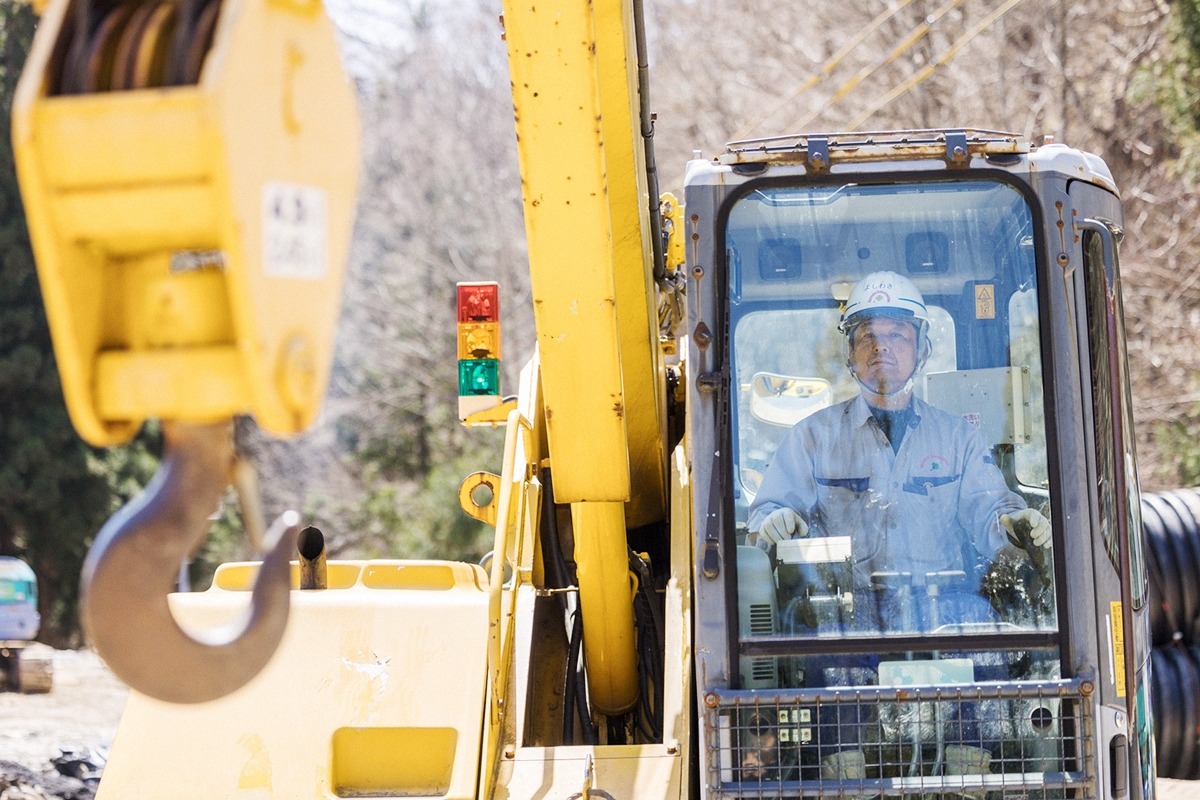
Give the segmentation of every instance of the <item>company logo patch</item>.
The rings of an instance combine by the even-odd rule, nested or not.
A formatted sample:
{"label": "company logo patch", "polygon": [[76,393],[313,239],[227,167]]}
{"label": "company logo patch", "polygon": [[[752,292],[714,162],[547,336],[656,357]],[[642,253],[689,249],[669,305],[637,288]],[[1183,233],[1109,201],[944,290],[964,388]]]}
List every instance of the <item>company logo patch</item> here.
{"label": "company logo patch", "polygon": [[921,471],[928,470],[932,472],[938,472],[950,469],[949,461],[944,457],[936,455],[929,455],[920,464]]}
{"label": "company logo patch", "polygon": [[891,302],[891,297],[887,292],[880,290],[875,290],[869,297],[867,303],[881,302]]}

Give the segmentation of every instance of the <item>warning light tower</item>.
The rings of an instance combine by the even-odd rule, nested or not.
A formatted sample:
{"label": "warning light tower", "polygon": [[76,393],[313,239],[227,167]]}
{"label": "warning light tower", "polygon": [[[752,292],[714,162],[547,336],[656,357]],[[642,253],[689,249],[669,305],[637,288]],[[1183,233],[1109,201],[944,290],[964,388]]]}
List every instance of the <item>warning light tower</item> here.
{"label": "warning light tower", "polygon": [[475,413],[493,408],[500,404],[499,379],[500,344],[499,291],[498,282],[459,282],[457,286],[459,382],[459,417],[463,420]]}

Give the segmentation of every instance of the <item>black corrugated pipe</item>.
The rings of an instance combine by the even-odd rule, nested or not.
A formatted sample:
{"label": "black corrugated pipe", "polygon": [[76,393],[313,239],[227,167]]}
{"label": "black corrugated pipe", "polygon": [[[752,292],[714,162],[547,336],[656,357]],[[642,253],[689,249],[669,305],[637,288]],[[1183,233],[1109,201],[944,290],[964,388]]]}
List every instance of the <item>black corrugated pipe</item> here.
{"label": "black corrugated pipe", "polygon": [[1177,646],[1153,649],[1151,655],[1154,731],[1157,754],[1157,777],[1187,780],[1200,779],[1200,677],[1200,649]]}
{"label": "black corrugated pipe", "polygon": [[1141,505],[1147,564],[1150,580],[1149,595],[1151,631],[1155,647],[1151,654],[1152,697],[1158,777],[1200,781],[1200,488],[1186,488],[1142,495]]}

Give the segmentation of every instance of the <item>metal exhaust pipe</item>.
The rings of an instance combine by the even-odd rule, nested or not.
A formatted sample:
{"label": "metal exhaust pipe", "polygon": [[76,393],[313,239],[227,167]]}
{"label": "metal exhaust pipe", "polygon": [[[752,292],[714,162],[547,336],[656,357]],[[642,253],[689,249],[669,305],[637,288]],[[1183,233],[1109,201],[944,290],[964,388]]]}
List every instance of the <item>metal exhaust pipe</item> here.
{"label": "metal exhaust pipe", "polygon": [[308,526],[301,531],[297,544],[299,556],[299,588],[303,590],[327,589],[327,574],[325,544],[324,537],[321,531],[313,526]]}

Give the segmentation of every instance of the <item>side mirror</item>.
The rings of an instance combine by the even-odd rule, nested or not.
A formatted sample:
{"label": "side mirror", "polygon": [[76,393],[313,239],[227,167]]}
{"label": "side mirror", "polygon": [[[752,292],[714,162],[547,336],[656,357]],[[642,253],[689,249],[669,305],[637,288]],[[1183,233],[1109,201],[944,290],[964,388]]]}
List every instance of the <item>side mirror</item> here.
{"label": "side mirror", "polygon": [[817,378],[800,378],[763,372],[753,375],[750,385],[750,412],[755,419],[775,425],[790,427],[815,412],[830,405],[832,398],[832,387],[828,380]]}

